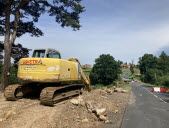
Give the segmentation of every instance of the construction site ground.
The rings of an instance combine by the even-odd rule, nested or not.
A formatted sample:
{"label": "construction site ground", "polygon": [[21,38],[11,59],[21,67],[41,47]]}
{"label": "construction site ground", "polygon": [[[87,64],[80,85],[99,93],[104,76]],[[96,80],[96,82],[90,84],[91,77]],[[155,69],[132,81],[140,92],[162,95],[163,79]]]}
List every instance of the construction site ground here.
{"label": "construction site ground", "polygon": [[[98,90],[93,90],[92,92],[88,92],[84,91],[84,92],[81,96],[73,97],[73,99],[78,100],[80,98],[83,103],[78,104],[74,104],[71,102],[72,98],[61,102],[52,107],[40,105],[39,99],[36,97],[30,97],[21,99],[17,101],[6,101],[2,93],[0,93],[0,128],[97,128],[119,128],[121,124],[124,113],[128,100],[130,92],[122,93],[114,92],[110,94],[111,93],[106,93],[106,91],[97,89]],[[89,110],[86,105],[88,103],[95,107],[95,109],[101,109],[105,108],[106,110],[106,118],[110,121],[105,122],[100,120],[95,113],[94,113],[90,111]]]}

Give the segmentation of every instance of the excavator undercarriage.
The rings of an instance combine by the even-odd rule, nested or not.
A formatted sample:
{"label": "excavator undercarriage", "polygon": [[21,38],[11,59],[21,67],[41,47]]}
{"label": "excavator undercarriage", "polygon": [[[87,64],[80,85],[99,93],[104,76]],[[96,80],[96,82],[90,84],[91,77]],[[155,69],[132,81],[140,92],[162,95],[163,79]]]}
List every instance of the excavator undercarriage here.
{"label": "excavator undercarriage", "polygon": [[84,85],[82,84],[77,84],[65,85],[54,87],[46,87],[39,89],[36,88],[36,92],[35,92],[35,88],[33,88],[33,86],[14,84],[16,85],[10,85],[7,87],[6,88],[4,94],[5,98],[9,101],[15,101],[24,97],[28,95],[28,93],[29,93],[33,95],[35,94],[33,93],[40,93],[40,103],[44,105],[53,106],[54,104],[64,100],[68,98],[73,96],[82,94],[83,93]]}

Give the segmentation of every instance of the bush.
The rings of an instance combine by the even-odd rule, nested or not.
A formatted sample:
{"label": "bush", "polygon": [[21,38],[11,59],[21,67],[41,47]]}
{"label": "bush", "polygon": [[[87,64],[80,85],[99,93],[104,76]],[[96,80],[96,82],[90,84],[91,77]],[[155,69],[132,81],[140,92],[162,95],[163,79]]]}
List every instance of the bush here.
{"label": "bush", "polygon": [[9,84],[15,84],[19,83],[17,76],[18,68],[16,66],[12,66],[10,70]]}
{"label": "bush", "polygon": [[164,86],[169,87],[169,75],[165,76],[164,76],[159,79],[159,82],[161,86]]}
{"label": "bush", "polygon": [[91,71],[90,76],[91,84],[96,85],[94,84],[99,84],[108,85],[112,83],[114,83],[112,82],[119,78],[119,75],[121,72],[120,64],[116,61],[115,60],[111,55],[107,54],[101,54],[103,55],[99,55],[101,56],[95,60],[95,63]]}
{"label": "bush", "polygon": [[147,71],[142,78],[144,78],[144,82],[158,85],[161,83],[159,83],[159,79],[162,75],[163,77],[163,74],[161,70],[155,69],[148,69]]}
{"label": "bush", "polygon": [[[18,78],[17,80],[17,75],[18,67],[15,65],[13,65],[10,69],[9,83],[10,84],[15,84],[19,83]],[[0,83],[1,81],[2,71],[3,65],[0,65]]]}

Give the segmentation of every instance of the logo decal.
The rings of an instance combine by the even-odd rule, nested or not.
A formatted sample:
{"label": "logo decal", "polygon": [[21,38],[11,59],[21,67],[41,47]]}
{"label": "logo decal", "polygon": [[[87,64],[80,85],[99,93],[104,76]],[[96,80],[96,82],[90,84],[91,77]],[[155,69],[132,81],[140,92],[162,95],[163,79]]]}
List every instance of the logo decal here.
{"label": "logo decal", "polygon": [[42,64],[42,60],[41,59],[39,60],[25,60],[24,59],[23,64]]}
{"label": "logo decal", "polygon": [[42,60],[40,58],[40,64],[42,64]]}

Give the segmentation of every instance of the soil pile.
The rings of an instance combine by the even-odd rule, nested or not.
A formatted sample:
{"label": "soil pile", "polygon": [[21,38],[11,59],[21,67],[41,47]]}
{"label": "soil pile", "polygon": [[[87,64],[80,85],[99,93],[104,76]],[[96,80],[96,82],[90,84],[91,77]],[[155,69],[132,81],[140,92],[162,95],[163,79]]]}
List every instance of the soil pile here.
{"label": "soil pile", "polygon": [[57,104],[53,107],[44,106],[39,104],[39,100],[35,98],[27,98],[21,99],[17,101],[6,101],[1,92],[0,95],[0,127],[3,128],[65,128],[69,128],[73,127],[78,128],[93,128],[106,126],[105,127],[117,128],[120,126],[125,108],[128,100],[129,94],[128,92],[122,92],[120,93],[105,89],[101,90],[97,89],[99,90],[94,90],[90,92],[85,92],[80,96],[75,97],[61,102]]}

